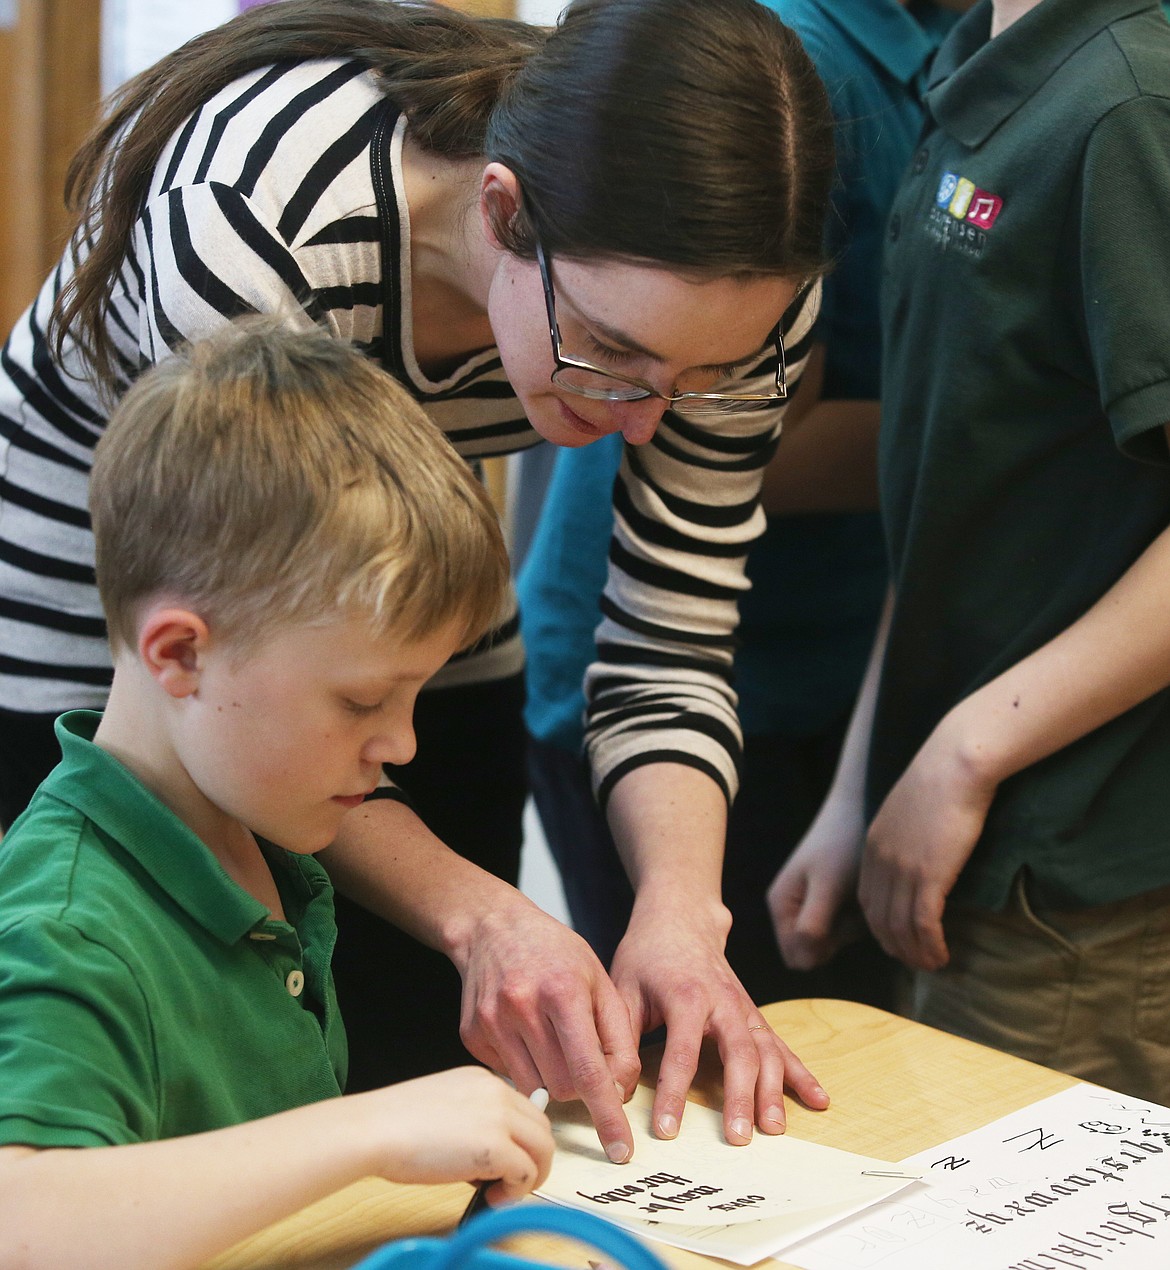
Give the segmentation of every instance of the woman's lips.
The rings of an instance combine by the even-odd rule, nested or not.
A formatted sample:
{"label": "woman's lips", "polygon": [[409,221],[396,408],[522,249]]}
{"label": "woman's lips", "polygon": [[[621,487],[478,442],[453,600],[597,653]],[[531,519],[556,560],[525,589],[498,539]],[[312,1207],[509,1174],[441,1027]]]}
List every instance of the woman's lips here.
{"label": "woman's lips", "polygon": [[592,423],[575,412],[562,399],[558,398],[556,400],[564,420],[570,428],[591,439],[599,438],[607,434],[607,430],[598,425]]}

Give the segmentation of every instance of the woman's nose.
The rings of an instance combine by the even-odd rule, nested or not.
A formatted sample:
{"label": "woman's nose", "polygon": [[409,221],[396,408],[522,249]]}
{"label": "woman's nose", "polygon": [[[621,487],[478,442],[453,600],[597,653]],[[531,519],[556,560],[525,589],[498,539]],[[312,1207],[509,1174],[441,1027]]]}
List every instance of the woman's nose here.
{"label": "woman's nose", "polygon": [[628,444],[641,445],[651,440],[668,404],[663,398],[651,397],[640,401],[625,402],[615,405],[614,409],[618,422],[618,428]]}

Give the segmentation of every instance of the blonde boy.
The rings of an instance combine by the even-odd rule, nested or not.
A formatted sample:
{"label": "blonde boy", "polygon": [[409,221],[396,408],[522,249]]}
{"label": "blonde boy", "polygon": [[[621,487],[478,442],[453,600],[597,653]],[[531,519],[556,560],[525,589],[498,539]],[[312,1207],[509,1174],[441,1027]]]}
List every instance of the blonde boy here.
{"label": "blonde boy", "polygon": [[412,708],[421,685],[457,650],[487,630],[503,595],[508,566],[495,517],[478,481],[400,387],[354,350],[320,333],[293,334],[267,321],[239,326],[149,371],[123,400],[98,447],[90,491],[99,578],[114,653],[115,673],[106,713],[72,712],[57,723],[63,758],[0,847],[0,1265],[193,1265],[279,1217],[365,1174],[416,1182],[501,1178],[495,1199],[521,1195],[545,1176],[552,1152],[546,1118],[492,1074],[470,1067],[343,1099],[346,1048],[328,966],[335,936],[330,882],[313,857],[380,782],[383,762],[403,763],[413,756]]}

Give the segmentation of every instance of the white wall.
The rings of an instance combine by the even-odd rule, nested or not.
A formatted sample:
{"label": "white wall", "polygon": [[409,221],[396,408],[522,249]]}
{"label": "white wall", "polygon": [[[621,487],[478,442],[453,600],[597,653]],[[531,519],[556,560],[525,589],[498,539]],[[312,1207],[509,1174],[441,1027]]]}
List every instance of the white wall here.
{"label": "white wall", "polygon": [[[125,80],[194,36],[230,18],[242,7],[238,0],[201,0],[193,5],[190,0],[103,0],[102,94],[107,94]],[[567,0],[517,0],[516,15],[527,22],[552,26]],[[0,0],[0,26],[12,25],[15,20],[16,0]]]}
{"label": "white wall", "polygon": [[194,5],[188,0],[102,0],[102,94],[106,95],[128,78],[149,66],[190,39],[234,16],[240,9],[239,0],[201,0]]}
{"label": "white wall", "polygon": [[517,16],[527,22],[544,25],[554,25],[559,14],[569,0],[518,0],[516,7]]}

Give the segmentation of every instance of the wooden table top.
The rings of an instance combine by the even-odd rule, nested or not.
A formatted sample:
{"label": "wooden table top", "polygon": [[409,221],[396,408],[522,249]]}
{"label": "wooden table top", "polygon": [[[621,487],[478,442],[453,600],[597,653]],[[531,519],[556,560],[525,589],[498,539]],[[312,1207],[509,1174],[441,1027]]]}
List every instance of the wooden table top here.
{"label": "wooden table top", "polygon": [[[882,1159],[897,1160],[971,1130],[1076,1083],[1073,1078],[864,1005],[840,1000],[792,1000],[764,1007],[764,1016],[816,1075],[833,1100],[828,1112],[812,1112],[788,1100],[789,1132],[807,1140]],[[206,1265],[211,1270],[344,1270],[390,1239],[449,1234],[471,1195],[467,1185],[407,1186],[369,1178],[317,1203],[251,1237]],[[535,1235],[517,1243],[522,1254],[578,1270],[587,1265],[588,1249]],[[677,1270],[708,1270],[714,1262],[697,1254],[654,1243],[652,1249]],[[709,1074],[690,1093],[694,1102],[719,1105],[718,1078]],[[653,1076],[655,1055],[647,1054],[646,1075]],[[704,1072],[714,1073],[718,1065],[706,1062]]]}

